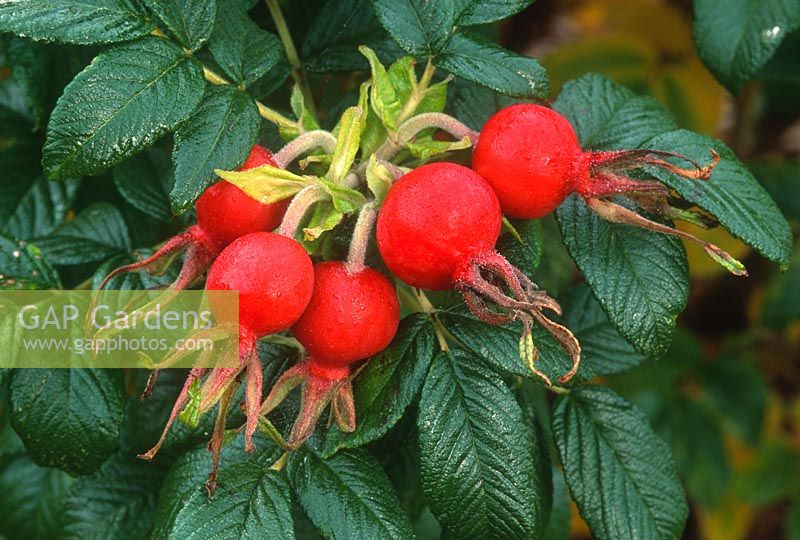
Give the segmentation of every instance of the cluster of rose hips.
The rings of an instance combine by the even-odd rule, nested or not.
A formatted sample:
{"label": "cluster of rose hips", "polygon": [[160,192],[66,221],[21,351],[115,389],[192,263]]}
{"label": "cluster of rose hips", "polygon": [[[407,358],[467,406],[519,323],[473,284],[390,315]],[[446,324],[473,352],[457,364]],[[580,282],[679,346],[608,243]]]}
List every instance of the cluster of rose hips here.
{"label": "cluster of rose hips", "polygon": [[[502,229],[502,213],[515,218],[539,218],[552,212],[568,196],[577,192],[593,210],[606,219],[682,236],[686,235],[613,202],[613,197],[623,193],[645,209],[670,217],[670,191],[658,182],[630,178],[625,171],[652,165],[687,178],[707,178],[714,165],[683,170],[660,158],[673,156],[654,151],[583,152],[570,122],[558,113],[536,104],[506,107],[491,118],[474,142],[472,168],[447,162],[430,163],[407,172],[400,171],[376,215],[365,221],[370,234],[358,240],[347,261],[325,261],[314,264],[301,243],[294,239],[294,226],[277,228],[287,208],[286,202],[263,204],[225,180],[210,187],[196,202],[198,224],[170,240],[149,259],[117,269],[114,273],[149,267],[183,249],[187,254],[174,288],[186,288],[208,271],[205,289],[239,291],[239,366],[235,368],[193,369],[174,407],[160,442],[144,456],[153,457],[163,441],[168,428],[186,405],[192,385],[200,384],[200,413],[220,402],[229,402],[239,379],[245,374],[246,449],[252,449],[252,437],[261,416],[271,412],[297,385],[302,387],[301,410],[286,442],[293,449],[312,435],[317,420],[330,403],[332,416],[343,431],[356,429],[350,366],[382,351],[393,339],[399,324],[400,307],[394,285],[385,275],[364,265],[364,253],[373,227],[379,252],[387,268],[398,279],[413,287],[431,290],[457,289],[474,315],[486,323],[503,325],[518,320],[523,326],[521,345],[528,342],[534,321],[554,335],[573,359],[573,368],[559,380],[567,383],[579,367],[580,345],[568,329],[542,314],[545,309],[560,314],[559,305],[493,248]],[[308,353],[302,361],[285,372],[262,401],[262,370],[256,351],[256,339],[288,329]],[[256,144],[242,170],[276,164],[270,152]],[[715,257],[732,260],[715,246],[696,239]],[[534,367],[535,348],[528,364],[547,384],[551,381]],[[211,439],[216,461],[222,436]]]}

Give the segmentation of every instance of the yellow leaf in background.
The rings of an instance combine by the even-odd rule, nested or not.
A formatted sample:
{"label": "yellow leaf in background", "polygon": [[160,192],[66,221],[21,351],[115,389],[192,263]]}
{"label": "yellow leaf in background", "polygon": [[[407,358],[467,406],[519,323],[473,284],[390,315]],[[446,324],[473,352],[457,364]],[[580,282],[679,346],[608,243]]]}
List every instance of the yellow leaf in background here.
{"label": "yellow leaf in background", "polygon": [[[741,261],[751,249],[730,235],[724,228],[720,227],[707,230],[692,224],[681,222],[676,224],[677,228],[707,241],[714,243],[735,258]],[[706,278],[713,277],[727,273],[727,270],[710,258],[699,244],[688,241],[684,241],[689,263],[690,275],[694,278]]]}
{"label": "yellow leaf in background", "polygon": [[706,540],[744,540],[746,537],[754,518],[754,509],[735,499],[732,494],[727,493],[717,508],[713,510],[704,509],[700,507],[695,508],[701,533],[700,537]]}
{"label": "yellow leaf in background", "polygon": [[557,95],[565,82],[590,72],[600,73],[638,92],[647,91],[645,74],[651,71],[658,61],[656,51],[640,39],[623,36],[605,36],[603,37],[588,37],[556,48],[553,52],[542,59],[542,63],[550,75],[553,95]]}
{"label": "yellow leaf in background", "polygon": [[677,8],[656,0],[601,0],[583,2],[569,14],[576,34],[566,43],[559,44],[550,54],[544,56],[542,62],[550,74],[555,95],[565,81],[590,72],[596,72],[606,76],[640,94],[653,96],[669,108],[680,127],[712,135],[716,134],[726,93],[697,58],[691,32],[691,21]]}
{"label": "yellow leaf in background", "polygon": [[659,71],[659,76],[654,79],[650,87],[653,96],[668,107],[681,127],[706,134],[713,135],[717,133],[725,92],[697,57],[691,56],[676,64],[663,66]]}

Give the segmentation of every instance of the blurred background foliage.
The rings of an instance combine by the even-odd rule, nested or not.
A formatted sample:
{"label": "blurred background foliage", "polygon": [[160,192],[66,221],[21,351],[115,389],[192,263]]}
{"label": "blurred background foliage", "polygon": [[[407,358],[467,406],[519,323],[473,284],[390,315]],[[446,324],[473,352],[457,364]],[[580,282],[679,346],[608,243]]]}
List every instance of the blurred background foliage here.
{"label": "blurred background foliage", "polygon": [[[749,253],[749,249],[719,228],[702,234],[747,263],[752,278],[743,281],[729,275],[694,245],[686,245],[693,279],[689,308],[679,319],[680,330],[667,357],[604,381],[648,412],[655,428],[671,445],[693,509],[685,537],[710,540],[800,539],[800,267],[800,244],[796,243],[794,263],[784,274]],[[800,220],[800,37],[797,32],[787,38],[761,73],[735,96],[724,90],[698,58],[692,34],[692,7],[689,1],[643,0],[539,0],[534,8],[505,23],[499,31],[504,45],[540,58],[552,78],[554,97],[564,82],[587,72],[598,72],[642,94],[652,95],[671,110],[680,126],[725,140],[754,171],[797,230]],[[572,538],[589,538],[589,530],[572,507]]]}

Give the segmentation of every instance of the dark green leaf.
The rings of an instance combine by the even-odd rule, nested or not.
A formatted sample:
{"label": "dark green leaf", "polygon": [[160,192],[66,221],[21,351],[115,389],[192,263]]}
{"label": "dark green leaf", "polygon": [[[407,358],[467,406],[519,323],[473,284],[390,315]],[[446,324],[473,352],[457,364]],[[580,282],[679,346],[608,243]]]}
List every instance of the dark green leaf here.
{"label": "dark green leaf", "polygon": [[185,56],[181,48],[163,39],[153,37],[115,48],[101,54],[67,86],[54,111],[48,125],[47,138],[43,152],[43,166],[48,179],[65,179],[72,176],[97,174],[150,145],[159,137],[187,118],[201,100],[205,86],[200,65]]}
{"label": "dark green leaf", "polygon": [[624,339],[610,322],[607,315],[592,294],[590,288],[581,283],[570,290],[561,302],[564,315],[562,322],[574,333],[581,345],[582,351],[582,366],[581,375],[587,379],[601,375],[608,375],[626,371],[644,362],[644,357],[636,352],[632,346]]}
{"label": "dark green leaf", "polygon": [[37,466],[26,454],[17,454],[0,465],[0,489],[5,494],[0,500],[0,513],[4,517],[0,522],[0,535],[5,535],[9,538],[23,538],[33,540],[54,538],[58,530],[58,516],[62,503],[62,499],[72,480],[68,475],[59,470]]}
{"label": "dark green leaf", "polygon": [[[168,538],[171,530],[177,525],[176,518],[187,502],[194,494],[201,493],[207,497],[204,485],[212,466],[212,457],[207,447],[207,442],[202,444],[187,452],[177,459],[164,478],[163,484],[159,495],[155,513],[155,521],[151,538]],[[220,459],[221,467],[227,468],[251,456],[243,451],[244,445],[244,437],[240,436],[230,443],[223,446]],[[260,435],[256,433],[255,443],[259,444]]]}
{"label": "dark green leaf", "polygon": [[626,538],[675,539],[681,536],[688,512],[684,494],[667,446],[653,431],[642,412],[608,389],[596,386],[580,386],[573,389],[571,394],[559,397],[555,407],[553,425],[557,448],[564,467],[567,484],[584,520],[588,523],[594,537],[600,540]]}
{"label": "dark green leaf", "polygon": [[787,514],[786,518],[787,522],[786,521],[787,540],[800,540],[800,494],[795,496],[794,500]]}
{"label": "dark green leaf", "polygon": [[230,170],[242,165],[258,138],[260,119],[255,103],[247,94],[227,86],[208,87],[205,98],[189,120],[181,125],[175,135],[175,146],[173,154],[175,185],[170,194],[173,209],[176,213],[185,211],[214,180],[214,169]]}
{"label": "dark green leaf", "polygon": [[303,53],[306,69],[313,72],[335,72],[367,69],[366,59],[358,51],[358,45],[365,45],[374,50],[380,59],[386,63],[401,55],[402,51],[387,34],[375,17],[370,4],[370,0],[328,0],[313,20],[303,44]]}
{"label": "dark green leaf", "polygon": [[785,35],[800,26],[800,4],[794,0],[694,0],[694,34],[700,56],[717,78],[729,89],[735,92],[763,66],[779,46]]}
{"label": "dark green leaf", "polygon": [[48,47],[42,44],[16,37],[11,37],[8,43],[7,50],[8,63],[15,80],[20,87],[35,121],[35,128],[39,128],[46,116],[49,105],[49,89],[52,65],[48,53]]}
{"label": "dark green leaf", "polygon": [[84,45],[132,40],[148,34],[153,28],[142,11],[138,9],[131,0],[6,0],[0,4],[0,31],[25,35],[37,40],[57,41]]}
{"label": "dark green leaf", "polygon": [[238,0],[218,0],[218,5],[216,21],[209,43],[209,47],[214,59],[226,73],[230,77],[237,83],[248,85],[259,79],[279,63],[283,57],[283,50],[280,41],[275,35],[261,29],[251,20]]}
{"label": "dark green leaf", "polygon": [[434,359],[422,392],[418,422],[423,490],[433,512],[445,528],[457,538],[526,538],[539,536],[545,525],[547,510],[544,506],[541,490],[545,488],[537,480],[529,439],[524,430],[522,412],[510,392],[499,377],[477,365],[472,357],[461,354],[451,356],[443,352]]}
{"label": "dark green leaf", "polygon": [[433,2],[425,0],[372,0],[372,7],[379,21],[401,48],[413,55],[421,57],[434,55],[444,48],[454,29],[457,14],[455,2]]}
{"label": "dark green leaf", "polygon": [[164,473],[163,468],[156,464],[139,459],[133,454],[118,452],[105,462],[95,474],[79,478],[71,487],[64,501],[64,507],[60,517],[61,538],[70,539],[98,538],[127,540],[148,539],[152,526],[158,492]]}
{"label": "dark green leaf", "polygon": [[124,199],[136,209],[162,222],[168,223],[173,219],[168,196],[174,182],[170,159],[163,150],[156,148],[151,148],[127,160],[114,168],[113,175],[115,185]]}
{"label": "dark green leaf", "polygon": [[570,501],[564,476],[561,469],[554,467],[552,472],[554,489],[553,498],[553,505],[548,524],[543,540],[569,540],[570,536]]}
{"label": "dark green leaf", "polygon": [[544,69],[535,59],[514,53],[480,37],[471,35],[456,34],[449,40],[437,64],[455,75],[495,91],[512,97],[545,98],[550,94],[549,80]]}
{"label": "dark green leaf", "polygon": [[131,247],[127,226],[118,209],[107,203],[99,203],[85,209],[77,216],[54,231],[50,235],[34,240],[50,262],[61,265],[73,265],[100,260],[129,251]]}
{"label": "dark green leaf", "polygon": [[0,231],[19,239],[29,239],[50,234],[61,224],[73,203],[78,185],[77,181],[51,182],[39,177],[12,185],[11,183],[4,184],[0,190]]}
{"label": "dark green leaf", "polygon": [[750,165],[751,169],[759,181],[777,204],[781,211],[787,218],[796,222],[800,221],[800,165],[787,161],[769,161]]}
{"label": "dark green leaf", "polygon": [[392,344],[379,355],[370,360],[367,366],[354,381],[354,397],[358,421],[356,432],[346,433],[336,430],[329,431],[325,453],[330,454],[341,448],[355,448],[380,438],[399,421],[408,407],[417,397],[434,353],[435,339],[431,322],[428,316],[423,314],[413,314],[403,319]]}
{"label": "dark green leaf", "polygon": [[[484,360],[489,366],[503,373],[526,377],[534,376],[519,356],[519,340],[522,330],[522,326],[514,325],[504,327],[489,325],[477,320],[464,306],[451,310],[439,312],[439,319],[465,349],[469,351],[475,356]],[[533,331],[534,344],[540,354],[536,362],[537,368],[554,380],[568,371],[571,363],[566,353],[550,335],[538,326],[534,326]]]}
{"label": "dark green leaf", "polygon": [[783,328],[800,318],[800,244],[793,254],[788,271],[773,276],[765,292],[764,299],[764,305],[762,314],[763,322],[771,328]]}
{"label": "dark green leaf", "polygon": [[73,474],[86,474],[96,471],[116,447],[123,416],[123,384],[121,371],[106,369],[22,369],[13,371],[11,382],[11,420],[15,431],[19,434],[32,458],[40,465],[56,467]]}
{"label": "dark green leaf", "polygon": [[291,492],[286,478],[277,471],[271,470],[270,466],[280,454],[278,447],[261,439],[258,451],[235,463],[224,463],[219,472],[219,487],[211,498],[204,490],[193,490],[186,500],[175,521],[169,537],[186,539],[199,538],[237,539],[266,537],[272,539],[294,538],[291,511]]}
{"label": "dark green leaf", "polygon": [[40,250],[35,246],[23,241],[19,241],[0,235],[0,289],[33,288],[43,289],[56,288],[60,286],[58,273],[47,260],[43,258]]}
{"label": "dark green leaf", "polygon": [[761,432],[767,397],[767,387],[763,376],[753,362],[741,358],[724,356],[711,363],[703,363],[700,368],[701,384],[709,401],[723,420],[728,422],[739,437],[751,444],[757,443]]}
{"label": "dark green leaf", "polygon": [[664,171],[653,171],[665,184],[679,193],[683,199],[691,202],[713,214],[725,228],[735,236],[753,247],[766,257],[785,266],[791,257],[792,239],[791,229],[772,199],[730,149],[721,142],[709,137],[682,130],[675,130],[656,137],[646,142],[642,146],[680,154],[699,163],[708,163],[710,148],[716,150],[721,159],[708,181],[688,180]]}
{"label": "dark green leaf", "polygon": [[518,102],[514,99],[469,81],[456,77],[449,85],[448,90],[449,94],[448,105],[453,115],[473,129],[480,130],[489,118],[500,109]]}
{"label": "dark green leaf", "polygon": [[657,135],[676,128],[675,122],[665,107],[652,98],[639,96],[629,90],[606,78],[596,74],[589,74],[577,79],[566,83],[554,104],[555,109],[569,119],[577,134],[582,148],[599,150],[632,148],[637,147]]}
{"label": "dark green leaf", "polygon": [[502,254],[514,265],[529,276],[536,269],[541,259],[543,244],[541,228],[538,220],[512,220],[511,223],[519,237],[504,228],[502,234],[497,243],[496,248]]}
{"label": "dark green leaf", "polygon": [[524,9],[534,2],[532,0],[457,0],[457,4],[460,11],[458,18],[458,25],[473,25],[489,23],[508,18]]}
{"label": "dark green leaf", "polygon": [[648,232],[638,228],[606,222],[589,209],[581,199],[573,194],[558,208],[557,215],[566,247],[613,324],[638,352],[648,357],[658,357],[666,351],[675,327],[675,318],[685,308],[688,297],[688,271],[684,249],[680,241],[673,237]]}
{"label": "dark green leaf", "polygon": [[214,24],[217,10],[216,0],[144,0],[146,5],[154,12],[183,46],[193,51],[199,49],[208,39]]}
{"label": "dark green leaf", "polygon": [[707,508],[716,508],[728,488],[730,476],[730,468],[728,463],[720,422],[695,400],[679,397],[669,402],[667,415],[669,434],[667,440],[671,441],[674,459],[686,486],[687,491],[693,500]]}
{"label": "dark green leaf", "polygon": [[797,492],[797,487],[800,483],[800,457],[794,449],[782,441],[773,439],[764,441],[759,449],[755,459],[748,462],[735,476],[733,490],[737,498],[745,502],[758,507],[771,505]]}
{"label": "dark green leaf", "polygon": [[347,450],[339,452],[329,459],[324,459],[307,445],[290,454],[288,465],[288,474],[291,485],[304,511],[326,538],[351,540],[366,539],[406,539],[412,537],[411,524],[402,510],[399,500],[383,470],[372,455],[362,450]]}

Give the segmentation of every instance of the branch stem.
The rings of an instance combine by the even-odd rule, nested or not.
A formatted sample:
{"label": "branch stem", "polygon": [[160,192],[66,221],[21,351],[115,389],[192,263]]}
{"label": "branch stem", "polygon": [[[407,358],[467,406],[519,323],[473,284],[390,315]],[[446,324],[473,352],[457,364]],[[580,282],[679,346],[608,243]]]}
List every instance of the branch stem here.
{"label": "branch stem", "polygon": [[310,86],[292,38],[287,24],[280,7],[278,0],[264,0],[269,10],[274,22],[288,59],[292,67],[292,75],[293,79],[300,89],[305,103],[313,117],[317,119],[317,114]]}
{"label": "branch stem", "polygon": [[336,145],[336,138],[329,132],[322,130],[314,130],[301,135],[285,145],[278,152],[273,155],[273,159],[276,163],[278,167],[285,169],[291,163],[303,154],[317,148],[321,148],[325,153],[332,154]]}

